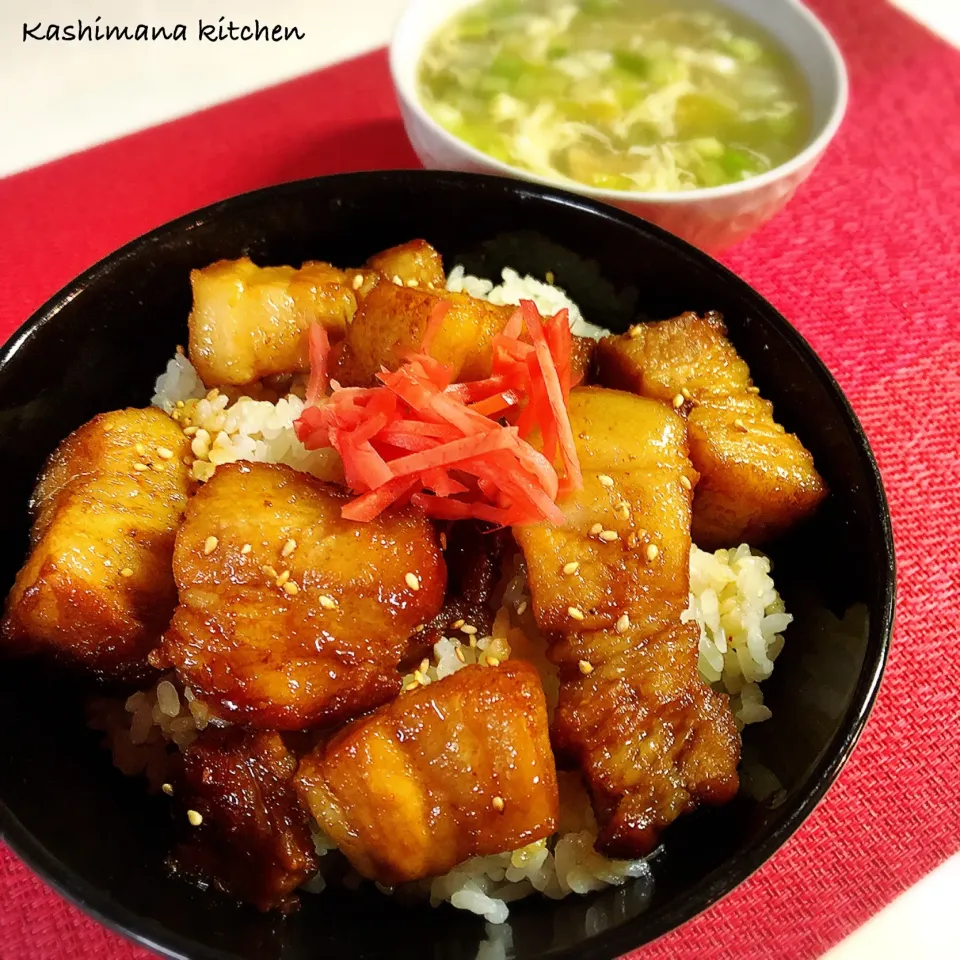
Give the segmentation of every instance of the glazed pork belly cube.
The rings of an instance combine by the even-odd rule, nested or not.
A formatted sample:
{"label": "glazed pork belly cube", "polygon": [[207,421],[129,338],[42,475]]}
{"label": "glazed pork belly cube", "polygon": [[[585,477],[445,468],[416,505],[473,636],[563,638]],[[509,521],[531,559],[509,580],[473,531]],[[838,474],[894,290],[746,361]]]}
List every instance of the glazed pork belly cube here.
{"label": "glazed pork belly cube", "polygon": [[414,507],[389,509],[368,524],[342,519],[340,510],[350,498],[346,491],[286,466],[241,462],[222,466],[190,502],[176,545],[173,564],[180,599],[169,629],[150,660],[160,669],[174,668],[220,719],[264,729],[295,730],[341,722],[393,698],[401,686],[397,668],[413,630],[438,614],[445,594],[446,570],[433,525]]}
{"label": "glazed pork belly cube", "polygon": [[634,326],[626,335],[603,339],[597,349],[598,380],[605,385],[625,389],[675,406],[687,416],[691,460],[701,475],[694,502],[693,538],[704,549],[735,546],[742,542],[759,544],[775,537],[814,512],[826,495],[826,486],[814,467],[813,458],[795,435],[786,432],[774,419],[773,408],[752,383],[749,369],[728,339],[721,315],[686,313],[671,320]]}
{"label": "glazed pork belly cube", "polygon": [[301,761],[297,779],[300,795],[323,831],[335,842],[360,874],[387,885],[443,874],[469,858],[513,850],[553,834],[557,827],[558,803],[555,767],[549,741],[547,714],[539,675],[529,663],[509,661],[499,666],[467,666],[437,682],[403,694],[394,702],[347,726]]}
{"label": "glazed pork belly cube", "polygon": [[496,305],[462,294],[404,286],[382,276],[365,297],[347,333],[332,373],[333,378],[345,386],[372,386],[382,367],[395,371],[406,354],[419,352],[431,314],[442,302],[450,306],[430,347],[431,356],[452,368],[455,380],[462,381],[480,379],[490,374],[493,337],[503,329],[516,308]]}
{"label": "glazed pork belly cube", "polygon": [[583,490],[571,492],[559,503],[567,519],[561,527],[546,523],[516,528],[513,533],[525,555],[536,616],[541,628],[551,631],[603,628],[625,613],[633,617],[678,615],[686,607],[689,576],[691,492],[697,476],[688,459],[684,421],[664,405],[619,391],[587,386],[571,391],[569,413],[584,478]]}
{"label": "glazed pork belly cube", "polygon": [[698,674],[699,626],[695,623],[648,619],[635,626],[566,634],[552,645],[548,655],[559,667],[561,692],[552,730],[558,759],[582,770],[589,788],[600,829],[596,847],[607,856],[617,859],[634,859],[655,850],[661,834],[676,818],[700,805],[719,805],[730,801],[738,791],[739,734],[725,694],[715,692]]}
{"label": "glazed pork belly cube", "polygon": [[271,909],[287,910],[296,906],[295,890],[317,870],[318,864],[305,810],[301,807],[293,781],[298,762],[277,732],[208,727],[184,750],[177,774],[167,789],[172,790],[182,842],[176,846],[171,860],[176,871],[214,886],[265,911]]}
{"label": "glazed pork belly cube", "polygon": [[147,656],[170,621],[177,599],[172,568],[174,543],[190,489],[189,470],[182,462],[189,452],[189,442],[176,423],[161,410],[152,408],[122,410],[98,415],[64,440],[49,460],[40,477],[32,501],[34,519],[30,552],[8,597],[0,634],[3,646],[21,653],[44,653],[108,680],[134,680],[148,675]]}
{"label": "glazed pork belly cube", "polygon": [[344,271],[323,262],[306,262],[299,269],[289,266],[258,267],[248,258],[220,261],[200,270],[191,271],[193,306],[189,319],[189,357],[206,386],[242,386],[273,376],[308,372],[309,368],[309,332],[312,322],[323,325],[331,342],[342,339],[347,325],[356,313],[358,289],[363,282],[362,271]]}
{"label": "glazed pork belly cube", "polygon": [[369,258],[365,265],[396,284],[415,288],[419,287],[428,290],[444,290],[446,279],[441,256],[431,245],[422,239],[417,239],[385,250]]}

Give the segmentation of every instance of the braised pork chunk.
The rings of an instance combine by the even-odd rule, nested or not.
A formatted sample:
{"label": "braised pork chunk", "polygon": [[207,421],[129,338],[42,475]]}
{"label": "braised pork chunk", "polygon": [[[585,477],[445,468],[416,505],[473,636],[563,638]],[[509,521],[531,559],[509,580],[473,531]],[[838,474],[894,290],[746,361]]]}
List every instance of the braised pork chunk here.
{"label": "braised pork chunk", "polygon": [[696,475],[686,455],[685,427],[681,418],[662,405],[618,391],[589,387],[575,389],[570,395],[570,419],[584,475],[584,489],[568,495],[560,504],[568,521],[562,526],[540,524],[513,530],[526,558],[535,612],[541,628],[551,631],[604,628],[625,612],[637,621],[648,616],[679,615],[687,601],[690,536],[690,498]]}
{"label": "braised pork chunk", "polygon": [[389,884],[441,874],[471,857],[515,849],[555,832],[558,808],[555,768],[549,742],[546,710],[539,677],[531,665],[518,661],[495,667],[468,666],[443,680],[401,695],[399,699],[348,726],[301,761],[297,779],[301,796],[318,822],[362,875]]}
{"label": "braised pork chunk", "polygon": [[429,290],[444,290],[446,279],[442,261],[439,254],[430,244],[423,240],[413,241],[389,248],[369,258],[365,265],[395,283],[414,288],[418,287]]}
{"label": "braised pork chunk", "polygon": [[262,910],[295,906],[294,892],[317,868],[317,859],[305,816],[292,782],[298,764],[277,733],[208,728],[183,752],[179,775],[175,777],[173,796],[184,841],[176,847],[172,860],[177,871],[208,882]]}
{"label": "braised pork chunk", "polygon": [[528,567],[534,611],[549,644],[548,657],[559,666],[560,692],[552,733],[559,757],[580,767],[589,788],[600,828],[596,849],[609,856],[631,859],[651,852],[663,828],[699,802],[718,803],[731,799],[738,787],[739,739],[726,695],[713,692],[696,673],[698,628],[679,624],[688,599],[691,498],[696,475],[688,460],[683,420],[665,405],[618,391],[586,387],[571,392],[569,412],[584,477],[584,489],[559,501],[568,521],[562,528],[543,524],[514,530]]}
{"label": "braised pork chunk", "polygon": [[720,315],[687,313],[671,320],[634,326],[625,336],[605,338],[597,348],[597,365],[599,382],[672,404],[674,400],[688,418],[691,461],[702,476],[694,500],[693,537],[705,550],[747,542],[755,544],[771,539],[813,512],[826,495],[826,488],[814,466],[812,457],[795,435],[787,433],[774,419],[772,404],[760,397],[751,380],[749,368],[726,337],[726,329]]}
{"label": "braised pork chunk", "polygon": [[560,666],[561,694],[554,722],[554,744],[559,757],[581,768],[589,785],[600,828],[596,848],[612,858],[632,859],[655,849],[661,832],[681,814],[692,811],[699,804],[721,804],[730,801],[738,790],[739,737],[726,695],[714,692],[700,677],[697,669],[699,629],[695,623],[682,624],[673,619],[645,621],[643,625],[567,634],[551,648],[550,658]]}
{"label": "braised pork chunk", "polygon": [[404,356],[420,349],[428,321],[434,309],[443,301],[450,305],[429,352],[434,358],[451,367],[457,380],[474,380],[489,375],[493,337],[503,329],[516,308],[499,306],[461,294],[402,286],[387,278],[381,278],[364,299],[353,321],[348,328],[342,351],[333,372],[333,377],[344,386],[371,386],[382,366],[394,371]]}
{"label": "braised pork chunk", "polygon": [[309,329],[312,322],[323,324],[331,341],[341,339],[358,306],[354,282],[359,272],[340,270],[324,262],[306,262],[299,270],[289,266],[257,267],[248,257],[233,261],[220,261],[200,270],[192,270],[193,308],[189,318],[189,356],[206,386],[244,385],[275,375],[309,371]]}
{"label": "braised pork chunk", "polygon": [[349,494],[288,467],[255,463],[224,464],[190,503],[176,546],[174,565],[180,602],[160,649],[150,658],[158,667],[172,667],[223,718],[261,728],[296,729],[339,722],[379,705],[397,693],[401,681],[396,670],[412,630],[438,613],[445,592],[445,568],[432,525],[414,508],[389,510],[368,524],[343,520],[339,513]]}
{"label": "braised pork chunk", "polygon": [[128,409],[98,415],[69,436],[54,452],[39,479],[33,499],[34,522],[30,553],[9,595],[0,633],[4,645],[21,652],[42,652],[108,679],[136,679],[149,673],[146,657],[168,624],[177,599],[171,564],[174,540],[189,493],[188,469],[181,460],[190,452],[188,442],[175,422],[158,409]]}

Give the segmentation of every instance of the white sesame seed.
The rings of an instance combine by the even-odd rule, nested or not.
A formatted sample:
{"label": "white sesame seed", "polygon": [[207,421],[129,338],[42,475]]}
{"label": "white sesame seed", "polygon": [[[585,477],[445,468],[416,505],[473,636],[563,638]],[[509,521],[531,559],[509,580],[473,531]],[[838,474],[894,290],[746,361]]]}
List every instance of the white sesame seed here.
{"label": "white sesame seed", "polygon": [[517,604],[516,608],[516,612],[518,616],[522,616],[526,612],[528,604],[526,600],[522,600]]}
{"label": "white sesame seed", "polygon": [[332,597],[328,595],[320,595],[318,599],[320,606],[324,609],[330,610],[337,607],[337,601]]}
{"label": "white sesame seed", "polygon": [[407,692],[411,691],[415,689],[419,686],[418,682],[415,680],[411,680],[404,685],[403,690]]}
{"label": "white sesame seed", "polygon": [[643,333],[642,327],[639,325],[634,325],[629,328],[627,335],[630,339],[635,339],[640,337]]}
{"label": "white sesame seed", "polygon": [[298,594],[299,590],[298,586],[295,582],[291,581],[283,584],[283,589],[288,595],[293,596]]}
{"label": "white sesame seed", "polygon": [[174,792],[173,787],[170,783],[163,783],[161,787],[162,791],[168,796],[172,796]]}
{"label": "white sesame seed", "polygon": [[692,489],[692,484],[690,480],[686,475],[682,475],[680,479],[680,483],[682,487],[688,491]]}
{"label": "white sesame seed", "polygon": [[143,456],[146,454],[146,448],[144,444],[138,441],[135,446],[135,451],[138,455]]}
{"label": "white sesame seed", "polygon": [[134,465],[133,469],[138,472],[144,472],[149,469],[147,465],[142,463],[138,463]]}
{"label": "white sesame seed", "polygon": [[247,555],[251,552],[252,548],[251,544],[247,543],[241,547],[240,553],[243,555]]}
{"label": "white sesame seed", "polygon": [[595,536],[600,534],[603,529],[602,523],[594,523],[591,527],[589,531],[591,535]]}
{"label": "white sesame seed", "polygon": [[460,663],[465,663],[466,661],[465,656],[460,645],[455,647],[455,654]]}
{"label": "white sesame seed", "polygon": [[278,587],[282,587],[286,584],[290,577],[290,572],[288,569],[284,569],[277,577],[276,580],[276,584]]}
{"label": "white sesame seed", "polygon": [[689,388],[683,387],[680,392],[684,398],[688,400],[692,399],[692,395],[688,389]]}
{"label": "white sesame seed", "polygon": [[623,634],[630,627],[630,619],[628,613],[624,612],[618,619],[615,626],[616,632],[619,634]]}
{"label": "white sesame seed", "polygon": [[646,549],[645,553],[648,560],[651,561],[655,560],[659,553],[659,548],[654,544],[649,544]]}
{"label": "white sesame seed", "polygon": [[563,566],[562,571],[564,575],[571,575],[577,572],[580,566],[579,562],[575,561],[570,561]]}
{"label": "white sesame seed", "polygon": [[579,608],[574,606],[569,606],[567,610],[568,615],[572,618],[579,621],[583,621],[585,618],[584,614]]}
{"label": "white sesame seed", "polygon": [[165,468],[163,464],[158,462],[154,462],[149,465],[152,470],[158,473],[164,472]]}
{"label": "white sesame seed", "polygon": [[626,521],[630,519],[631,513],[629,504],[625,501],[621,501],[617,506],[615,510],[617,516]]}
{"label": "white sesame seed", "polygon": [[419,666],[419,670],[422,674],[426,674],[428,670],[430,663],[429,658],[424,658],[421,662]]}
{"label": "white sesame seed", "polygon": [[602,486],[607,488],[611,488],[614,486],[614,482],[613,478],[608,475],[604,474],[599,474],[598,479]]}
{"label": "white sesame seed", "polygon": [[469,636],[477,634],[477,630],[476,626],[469,624],[464,624],[460,629],[462,633],[463,633]]}
{"label": "white sesame seed", "polygon": [[291,538],[286,541],[281,552],[282,557],[287,558],[296,550],[297,544],[296,540]]}
{"label": "white sesame seed", "polygon": [[203,821],[202,815],[198,812],[192,809],[187,811],[187,819],[192,826],[197,827],[201,825]]}
{"label": "white sesame seed", "polygon": [[356,274],[352,282],[352,286],[354,290],[358,290],[363,284],[364,278],[362,274]]}
{"label": "white sesame seed", "polygon": [[581,673],[586,676],[593,672],[594,668],[590,662],[586,660],[579,660],[578,667]]}
{"label": "white sesame seed", "polygon": [[165,460],[169,460],[173,459],[174,455],[173,451],[168,448],[164,447],[157,447],[157,454],[161,459]]}
{"label": "white sesame seed", "polygon": [[602,530],[599,535],[599,539],[605,542],[612,542],[619,539],[619,535],[616,531],[610,530]]}
{"label": "white sesame seed", "polygon": [[419,282],[416,278],[412,278],[407,281],[406,286],[411,288],[415,288],[419,286]]}
{"label": "white sesame seed", "polygon": [[128,578],[133,576],[133,569],[129,567],[125,567],[120,570],[120,575],[123,577]]}
{"label": "white sesame seed", "polygon": [[748,429],[744,422],[741,418],[735,418],[734,422],[734,426],[739,430],[743,432],[748,432]]}
{"label": "white sesame seed", "polygon": [[755,395],[760,393],[759,387],[751,385],[746,388],[748,393],[755,394]]}
{"label": "white sesame seed", "polygon": [[673,397],[672,404],[674,408],[678,409],[683,406],[684,398],[682,394],[678,393]]}
{"label": "white sesame seed", "polygon": [[486,656],[486,664],[491,667],[496,667],[500,665],[500,659],[495,656]]}
{"label": "white sesame seed", "polygon": [[505,805],[504,799],[496,795],[492,801],[492,807],[499,812],[503,812]]}
{"label": "white sesame seed", "polygon": [[403,282],[399,276],[395,274],[392,279],[394,284],[399,286],[403,286]]}
{"label": "white sesame seed", "polygon": [[264,565],[262,568],[262,572],[267,576],[274,579],[278,576],[277,570],[271,565]]}
{"label": "white sesame seed", "polygon": [[217,536],[208,536],[205,541],[203,549],[204,555],[210,555],[217,547],[219,542]]}
{"label": "white sesame seed", "polygon": [[457,630],[464,626],[465,621],[462,619],[458,619],[451,624],[451,628]]}
{"label": "white sesame seed", "polygon": [[420,582],[418,577],[411,572],[405,573],[405,583],[413,592],[419,591],[420,587]]}

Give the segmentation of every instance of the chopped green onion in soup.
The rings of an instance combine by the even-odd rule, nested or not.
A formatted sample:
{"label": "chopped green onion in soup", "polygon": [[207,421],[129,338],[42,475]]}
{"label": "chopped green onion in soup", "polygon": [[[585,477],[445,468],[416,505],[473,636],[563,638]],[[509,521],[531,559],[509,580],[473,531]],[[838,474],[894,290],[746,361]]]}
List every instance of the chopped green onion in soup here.
{"label": "chopped green onion in soup", "polygon": [[483,0],[447,22],[427,45],[419,68],[420,96],[431,115],[450,132],[496,159],[547,178],[615,190],[673,191],[715,186],[753,177],[790,159],[802,149],[810,134],[810,98],[801,74],[784,50],[758,27],[709,0]]}

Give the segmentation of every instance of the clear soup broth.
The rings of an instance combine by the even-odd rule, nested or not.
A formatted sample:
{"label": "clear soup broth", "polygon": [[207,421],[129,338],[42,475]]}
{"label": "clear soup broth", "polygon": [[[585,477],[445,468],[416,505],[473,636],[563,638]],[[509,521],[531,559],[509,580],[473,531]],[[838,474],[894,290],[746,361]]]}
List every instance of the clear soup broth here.
{"label": "clear soup broth", "polygon": [[614,190],[677,191],[716,186],[756,176],[794,157],[810,136],[811,110],[806,82],[787,52],[758,26],[709,0],[484,0],[455,16],[436,33],[425,49],[419,71],[420,96],[431,115],[451,133],[498,160],[547,178]]}

